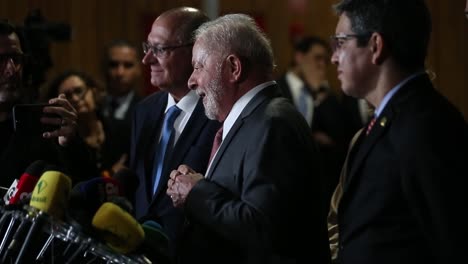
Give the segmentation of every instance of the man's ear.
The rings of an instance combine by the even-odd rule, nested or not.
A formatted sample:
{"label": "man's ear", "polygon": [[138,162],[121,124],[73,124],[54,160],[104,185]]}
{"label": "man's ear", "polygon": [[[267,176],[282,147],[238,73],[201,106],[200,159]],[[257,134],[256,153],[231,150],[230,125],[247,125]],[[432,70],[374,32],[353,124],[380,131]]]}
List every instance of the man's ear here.
{"label": "man's ear", "polygon": [[240,81],[244,72],[244,66],[241,60],[238,56],[237,56],[233,54],[227,56],[226,60],[230,77],[229,78],[230,81],[235,83]]}
{"label": "man's ear", "polygon": [[377,32],[373,32],[369,40],[369,47],[372,53],[372,63],[376,65],[381,65],[385,59],[387,55],[386,49],[386,45],[383,38],[381,34]]}
{"label": "man's ear", "polygon": [[294,58],[296,65],[298,65],[302,64],[302,63],[304,59],[304,54],[301,52],[295,52],[294,54]]}

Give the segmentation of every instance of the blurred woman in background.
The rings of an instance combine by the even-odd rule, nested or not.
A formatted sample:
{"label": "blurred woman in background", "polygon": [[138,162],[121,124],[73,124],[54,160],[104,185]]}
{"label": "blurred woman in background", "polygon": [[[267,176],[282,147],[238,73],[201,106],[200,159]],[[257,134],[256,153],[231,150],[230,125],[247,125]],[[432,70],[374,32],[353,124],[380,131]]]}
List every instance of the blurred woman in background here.
{"label": "blurred woman in background", "polygon": [[77,111],[78,113],[78,132],[89,148],[95,162],[96,167],[94,171],[98,174],[105,176],[110,176],[112,168],[106,168],[102,165],[106,162],[104,152],[106,136],[103,124],[99,115],[98,107],[100,100],[98,96],[98,85],[94,79],[84,72],[72,70],[68,70],[59,74],[50,84],[46,98],[54,98],[59,94],[63,93]]}

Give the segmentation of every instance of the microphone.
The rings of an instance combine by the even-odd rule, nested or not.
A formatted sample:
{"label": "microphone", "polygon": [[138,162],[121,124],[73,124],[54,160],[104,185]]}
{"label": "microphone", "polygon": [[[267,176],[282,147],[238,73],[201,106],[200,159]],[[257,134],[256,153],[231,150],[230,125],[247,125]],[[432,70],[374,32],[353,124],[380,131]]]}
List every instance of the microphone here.
{"label": "microphone", "polygon": [[14,180],[10,186],[7,190],[3,198],[4,205],[9,205],[9,202],[10,200],[14,195],[17,191],[18,179],[14,179]]}
{"label": "microphone", "polygon": [[137,175],[131,170],[127,168],[123,168],[114,174],[112,178],[118,181],[121,185],[125,187],[123,191],[123,195],[132,203],[133,203],[134,197],[133,197],[137,189],[139,182]]}
{"label": "microphone", "polygon": [[[1,263],[5,263],[6,258],[10,252],[10,244],[16,245],[18,241],[24,239],[25,233],[30,228],[31,221],[28,215],[24,216],[23,205],[27,202],[29,202],[28,199],[44,169],[47,165],[46,161],[38,160],[29,165],[21,176],[19,180],[15,180],[11,186],[7,194],[5,195],[4,200],[7,205],[7,208],[15,208],[15,211],[10,216],[10,221],[8,226],[2,234],[3,238],[0,245],[0,257],[3,253],[6,247],[5,255],[4,253]],[[0,224],[3,226],[5,219],[1,219]],[[19,225],[15,223],[19,221]],[[15,229],[14,233],[11,232]]]}
{"label": "microphone", "polygon": [[44,171],[44,170],[47,165],[45,161],[41,160],[37,160],[29,165],[21,176],[20,179],[13,182],[4,198],[5,204],[14,204],[18,202],[24,198],[32,192],[39,178]]}
{"label": "microphone", "polygon": [[99,208],[92,220],[92,226],[100,232],[103,239],[109,247],[122,254],[126,254],[134,250],[143,242],[145,234],[140,224],[131,215],[115,204],[108,202],[106,202]]}
{"label": "microphone", "polygon": [[[58,171],[47,171],[42,174],[33,191],[29,205],[31,209],[29,213],[34,215],[31,226],[25,238],[15,263],[18,264],[23,262],[29,248],[29,244],[34,244],[40,237],[37,235],[43,226],[46,220],[48,220],[48,216],[51,216],[57,219],[62,219],[63,215],[64,215],[68,197],[71,189],[71,179],[64,174]],[[31,260],[25,262],[33,262]]]}
{"label": "microphone", "polygon": [[53,217],[57,219],[62,219],[64,215],[67,203],[71,188],[71,179],[64,174],[58,171],[46,171],[41,177],[35,187],[32,193],[30,204],[30,206],[44,212]]}
{"label": "microphone", "polygon": [[91,222],[92,218],[98,209],[104,202],[108,202],[112,197],[116,197],[122,195],[122,189],[120,184],[115,179],[100,177],[76,184],[73,188],[70,194],[68,215],[68,219],[77,222],[88,230],[91,226]]}
{"label": "microphone", "polygon": [[94,178],[90,180],[76,184],[73,189],[74,194],[79,196],[93,207],[97,210],[101,204],[107,201],[110,197],[115,196],[122,196],[123,192],[121,185],[117,180],[110,178],[98,177],[100,178]]}
{"label": "microphone", "polygon": [[165,233],[162,228],[160,224],[151,220],[143,222],[142,227],[145,233],[145,237],[141,249],[149,258],[160,261],[164,258],[169,260],[169,237]]}
{"label": "microphone", "polygon": [[119,206],[120,207],[125,211],[130,214],[133,215],[133,207],[131,203],[127,199],[127,198],[119,196],[112,196],[114,197],[110,197],[108,201]]}

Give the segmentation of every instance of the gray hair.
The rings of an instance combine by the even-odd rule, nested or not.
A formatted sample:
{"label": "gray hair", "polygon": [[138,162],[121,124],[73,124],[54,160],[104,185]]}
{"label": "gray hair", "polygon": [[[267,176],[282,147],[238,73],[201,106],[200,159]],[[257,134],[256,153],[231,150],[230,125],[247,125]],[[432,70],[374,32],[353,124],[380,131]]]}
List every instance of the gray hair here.
{"label": "gray hair", "polygon": [[274,58],[273,53],[269,39],[265,35],[250,16],[243,14],[228,14],[206,23],[199,27],[195,33],[195,40],[203,39],[209,50],[218,52],[222,55],[227,55],[233,53],[252,64],[259,65],[263,65],[262,69],[269,74],[273,72],[274,64]]}

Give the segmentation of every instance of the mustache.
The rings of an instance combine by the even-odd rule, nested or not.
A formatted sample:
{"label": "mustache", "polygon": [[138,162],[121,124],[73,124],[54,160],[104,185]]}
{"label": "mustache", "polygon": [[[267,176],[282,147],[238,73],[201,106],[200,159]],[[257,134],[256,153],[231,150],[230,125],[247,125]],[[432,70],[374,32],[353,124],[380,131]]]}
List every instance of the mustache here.
{"label": "mustache", "polygon": [[6,77],[1,77],[0,75],[0,88],[4,86],[19,87],[20,85],[21,77],[18,75],[12,75],[14,76]]}

